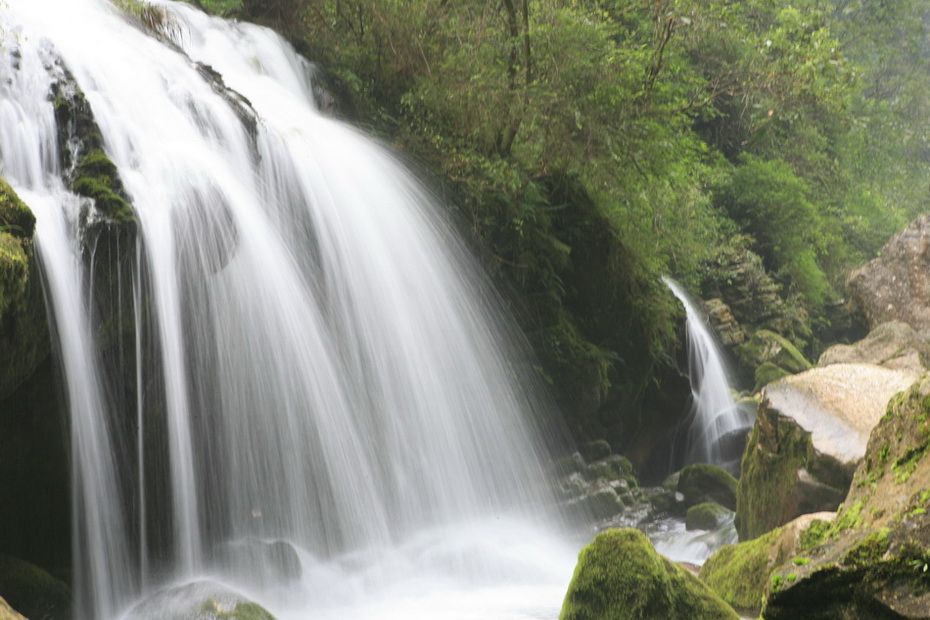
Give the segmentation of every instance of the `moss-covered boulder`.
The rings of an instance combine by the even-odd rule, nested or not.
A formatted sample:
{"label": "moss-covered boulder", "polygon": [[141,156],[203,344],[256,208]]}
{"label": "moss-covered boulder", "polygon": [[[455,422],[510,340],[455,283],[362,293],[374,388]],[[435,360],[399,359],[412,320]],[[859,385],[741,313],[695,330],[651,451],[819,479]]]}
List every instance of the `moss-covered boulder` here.
{"label": "moss-covered boulder", "polygon": [[836,364],[794,375],[768,386],[741,462],[741,476],[737,490],[736,526],[741,540],[749,540],[806,513],[835,510],[844,499],[856,467],[864,455],[869,433],[884,413],[887,402],[894,394],[910,385],[916,377],[912,373],[869,365]]}
{"label": "moss-covered boulder", "polygon": [[582,550],[560,614],[560,620],[659,620],[700,618],[704,620],[738,618],[737,614],[704,584],[682,568],[659,555],[643,533],[634,529],[617,529],[603,532]]}
{"label": "moss-covered boulder", "polygon": [[168,587],[152,595],[134,608],[125,616],[125,620],[275,620],[274,616],[260,605],[229,589],[213,582],[203,581],[180,586]]}
{"label": "moss-covered boulder", "polygon": [[683,495],[685,508],[706,502],[713,502],[732,510],[736,509],[736,496],[737,480],[725,470],[709,464],[695,464],[685,467],[680,473],[677,485],[677,491]]}
{"label": "moss-covered boulder", "polygon": [[0,399],[8,395],[32,374],[40,362],[48,355],[50,348],[45,306],[34,256],[32,238],[35,222],[34,216],[5,181],[0,180]]}
{"label": "moss-covered boulder", "polygon": [[[773,366],[788,374],[794,374],[810,369],[812,365],[791,341],[779,334],[765,329],[759,329],[753,333],[752,337],[738,349],[740,373],[757,379],[756,374],[757,370],[765,364],[769,365],[763,373],[763,378],[771,375]],[[762,387],[757,384],[756,389]]]}
{"label": "moss-covered boulder", "polygon": [[832,522],[815,524],[803,534],[809,547],[803,554],[809,561],[801,563],[786,562],[772,577],[764,612],[766,620],[793,618],[927,618],[930,614],[930,450],[930,375],[890,401],[886,414],[871,435],[866,456],[856,471],[854,481],[840,511]]}
{"label": "moss-covered boulder", "polygon": [[72,597],[69,587],[63,582],[53,577],[40,568],[28,562],[10,556],[0,555],[0,595],[15,609],[29,618],[41,618],[49,620],[58,620],[71,618]]}
{"label": "moss-covered boulder", "polygon": [[769,588],[772,572],[790,560],[800,565],[809,561],[801,550],[804,544],[802,535],[814,520],[832,520],[834,513],[817,513],[800,517],[786,525],[771,531],[756,539],[734,545],[723,545],[701,568],[699,577],[725,601],[741,613],[753,617],[758,616]]}
{"label": "moss-covered boulder", "polygon": [[724,524],[733,515],[733,511],[713,502],[704,502],[688,508],[685,517],[686,530],[712,530]]}

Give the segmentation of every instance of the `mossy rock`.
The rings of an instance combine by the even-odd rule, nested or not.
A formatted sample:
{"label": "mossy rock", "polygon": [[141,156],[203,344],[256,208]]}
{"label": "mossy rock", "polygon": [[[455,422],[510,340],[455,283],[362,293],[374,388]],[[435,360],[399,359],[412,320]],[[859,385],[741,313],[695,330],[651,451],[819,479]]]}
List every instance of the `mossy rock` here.
{"label": "mossy rock", "polygon": [[846,498],[837,515],[829,524],[814,524],[800,536],[807,563],[786,562],[773,574],[763,615],[768,620],[795,618],[928,618],[930,607],[930,447],[930,375],[926,375],[908,390],[892,398],[882,419],[872,431],[865,457],[858,467]]}
{"label": "mossy rock", "polygon": [[53,577],[42,569],[28,562],[10,556],[0,555],[0,593],[13,608],[29,618],[41,618],[51,620],[67,619],[71,617],[72,598],[70,588],[63,582]]}
{"label": "mossy rock", "polygon": [[50,344],[44,299],[38,275],[38,269],[34,256],[31,236],[34,230],[34,217],[9,185],[0,178],[0,277],[0,399],[9,394],[32,374],[38,365],[50,352]]}
{"label": "mossy rock", "polygon": [[[812,365],[791,341],[777,333],[764,329],[756,330],[748,341],[740,346],[738,352],[740,369],[742,374],[755,377],[757,369],[767,363],[789,374],[795,374],[810,369]],[[771,367],[763,372],[771,372]]]}
{"label": "mossy rock", "polygon": [[33,237],[36,220],[30,209],[21,201],[13,189],[4,179],[0,179],[0,232],[5,232],[15,237],[29,239]]}
{"label": "mossy rock", "polygon": [[591,520],[602,521],[616,516],[625,510],[626,505],[620,495],[612,488],[608,486],[603,486],[593,490],[576,500],[567,504],[566,508],[572,519],[586,522]]}
{"label": "mossy rock", "polygon": [[727,472],[719,467],[708,464],[693,464],[682,469],[678,480],[677,489],[684,497],[684,503],[687,508],[705,502],[713,502],[732,510],[736,510],[736,498],[737,480]]}
{"label": "mossy rock", "polygon": [[764,598],[767,591],[771,574],[785,559],[783,555],[773,554],[773,550],[783,531],[779,528],[751,541],[721,547],[701,568],[699,576],[713,590],[735,609],[756,617],[763,606]]}
{"label": "mossy rock", "polygon": [[753,391],[757,392],[767,385],[792,374],[794,374],[778,366],[771,362],[766,362],[756,368],[754,375],[755,381]]}
{"label": "mossy rock", "polygon": [[616,529],[599,533],[591,543],[582,550],[561,611],[560,620],[599,620],[738,619],[738,614],[704,584],[682,568],[659,555],[643,533],[634,529]]}
{"label": "mossy rock", "polygon": [[125,620],[275,620],[274,616],[260,605],[225,587],[215,583],[204,581],[166,588],[153,594],[134,608],[125,616]]}
{"label": "mossy rock", "polygon": [[632,487],[638,487],[638,482],[633,472],[633,467],[629,460],[622,456],[618,455],[612,455],[604,459],[592,462],[585,469],[587,480],[595,481],[599,479],[614,480],[624,480]]}
{"label": "mossy rock", "polygon": [[612,450],[609,444],[606,440],[595,440],[580,445],[578,449],[579,452],[586,463],[592,463],[599,460],[605,459],[612,454]]}
{"label": "mossy rock", "polygon": [[691,507],[687,509],[685,520],[687,530],[712,530],[717,528],[724,524],[733,512],[716,503],[710,502],[705,502]]}
{"label": "mossy rock", "polygon": [[804,514],[835,510],[841,502],[851,482],[851,465],[844,465],[831,455],[820,453],[814,447],[810,433],[789,417],[770,407],[768,401],[763,400],[741,461],[741,476],[737,484],[735,524],[740,541],[751,540]]}
{"label": "mossy rock", "polygon": [[575,452],[566,456],[554,460],[551,465],[551,470],[554,475],[559,477],[564,476],[568,476],[574,473],[585,473],[586,465],[580,453]]}

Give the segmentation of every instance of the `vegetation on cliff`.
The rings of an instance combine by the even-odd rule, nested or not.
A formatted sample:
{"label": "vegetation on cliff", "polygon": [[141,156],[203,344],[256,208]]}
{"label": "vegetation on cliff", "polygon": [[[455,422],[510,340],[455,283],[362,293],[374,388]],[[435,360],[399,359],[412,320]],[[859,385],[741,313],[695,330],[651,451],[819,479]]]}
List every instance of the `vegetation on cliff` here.
{"label": "vegetation on cliff", "polygon": [[577,437],[605,437],[618,444],[637,434],[649,393],[675,346],[678,311],[657,277],[671,272],[689,288],[726,289],[727,272],[714,264],[732,246],[758,255],[780,298],[802,321],[781,332],[796,344],[811,345],[808,312],[820,328],[822,305],[839,297],[847,268],[873,255],[883,241],[924,206],[918,189],[930,183],[926,154],[927,124],[918,104],[928,89],[924,7],[914,1],[875,4],[852,0],[752,2],[560,0],[437,3],[426,0],[188,0],[206,9],[266,23],[283,32],[320,66],[343,114],[375,131],[422,164],[457,211],[493,278],[515,294],[515,309],[539,357],[541,375],[552,383]]}

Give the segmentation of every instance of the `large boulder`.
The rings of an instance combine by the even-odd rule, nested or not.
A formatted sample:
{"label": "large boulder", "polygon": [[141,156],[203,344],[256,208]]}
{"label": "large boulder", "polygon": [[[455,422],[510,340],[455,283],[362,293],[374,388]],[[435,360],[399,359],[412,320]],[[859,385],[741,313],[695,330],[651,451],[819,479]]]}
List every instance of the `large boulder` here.
{"label": "large boulder", "polygon": [[883,415],[888,400],[895,394],[912,384],[916,377],[913,373],[867,365],[838,364],[812,370],[786,378],[768,386],[741,463],[741,476],[737,489],[736,525],[740,540],[750,540],[805,513],[835,510],[847,493],[855,468],[864,456],[869,433]]}
{"label": "large boulder", "polygon": [[930,328],[930,255],[930,215],[924,215],[913,222],[903,231],[892,237],[882,249],[880,256],[852,273],[847,281],[850,311],[871,329],[883,323],[896,320],[903,321],[918,330]]}
{"label": "large boulder", "polygon": [[890,321],[875,328],[863,339],[851,345],[839,344],[829,348],[819,357],[818,366],[824,366],[841,363],[860,363],[880,365],[887,368],[905,370],[919,374],[923,373],[926,368],[925,360],[930,359],[930,332],[919,332],[903,321]]}
{"label": "large boulder", "polygon": [[812,544],[801,562],[786,563],[773,575],[764,612],[766,620],[794,618],[929,618],[930,611],[930,470],[930,376],[925,376],[907,392],[892,399],[885,415],[870,437],[866,456],[856,471],[855,478],[841,510],[828,526],[811,527],[805,534]]}
{"label": "large boulder", "polygon": [[753,617],[759,616],[773,571],[790,561],[800,556],[805,542],[801,536],[814,520],[831,521],[835,513],[824,512],[801,516],[787,524],[753,540],[722,547],[710,557],[700,569],[699,577],[725,601],[741,613]]}
{"label": "large boulder", "polygon": [[560,614],[560,620],[664,620],[677,618],[726,619],[737,619],[738,615],[703,583],[682,568],[659,555],[643,532],[633,529],[613,529],[598,534],[591,543],[582,550]]}

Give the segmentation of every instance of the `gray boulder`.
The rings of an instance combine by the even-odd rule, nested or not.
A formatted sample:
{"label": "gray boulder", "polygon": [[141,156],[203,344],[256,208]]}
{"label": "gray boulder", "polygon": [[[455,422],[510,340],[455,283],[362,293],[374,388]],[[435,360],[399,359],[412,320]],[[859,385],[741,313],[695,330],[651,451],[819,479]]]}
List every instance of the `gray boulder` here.
{"label": "gray boulder", "polygon": [[886,322],[898,320],[906,323],[917,330],[930,328],[930,255],[930,215],[924,215],[913,222],[903,231],[894,236],[882,249],[880,256],[852,273],[846,282],[851,312],[871,330]]}

